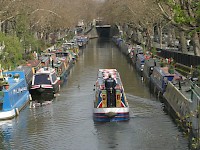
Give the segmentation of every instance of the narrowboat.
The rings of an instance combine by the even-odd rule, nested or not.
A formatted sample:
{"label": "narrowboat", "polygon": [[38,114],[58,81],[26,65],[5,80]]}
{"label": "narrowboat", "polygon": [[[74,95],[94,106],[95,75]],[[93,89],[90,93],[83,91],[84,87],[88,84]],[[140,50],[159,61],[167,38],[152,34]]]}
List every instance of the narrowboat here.
{"label": "narrowboat", "polygon": [[144,52],[141,46],[137,45],[136,48],[135,47],[132,51],[132,55],[131,59],[133,64],[136,64],[137,59],[138,57],[137,58],[138,54],[144,54]]}
{"label": "narrowboat", "polygon": [[61,59],[56,58],[58,59],[55,63],[51,64],[53,65],[52,68],[55,68],[57,76],[58,76],[60,81],[60,85],[63,85],[67,80],[68,70],[67,65],[65,60],[67,59],[65,58],[66,59],[62,58],[64,59],[59,58]]}
{"label": "narrowboat", "polygon": [[70,52],[58,51],[54,54],[56,54],[57,59],[59,59],[62,63],[63,61],[66,68],[66,73],[69,74],[70,70],[73,65],[75,60],[73,58]]}
{"label": "narrowboat", "polygon": [[154,67],[152,74],[150,76],[150,88],[151,92],[153,90],[154,93],[158,93],[158,95],[162,94],[162,96],[165,91],[169,80],[170,81],[177,80],[181,78],[180,74],[177,73],[179,72],[169,73],[169,67],[156,67],[158,66]]}
{"label": "narrowboat", "polygon": [[8,71],[1,73],[0,74],[0,84],[1,82],[0,89],[0,120],[4,120],[11,119],[18,115],[19,115],[19,113],[28,103],[31,98],[26,80],[25,73],[22,71]]}
{"label": "narrowboat", "polygon": [[140,75],[142,75],[144,67],[145,59],[145,58],[143,54],[139,54],[137,55],[136,66],[136,70],[138,71]]}
{"label": "narrowboat", "polygon": [[76,38],[77,44],[79,48],[85,48],[88,41],[87,37],[85,36],[77,36]]}
{"label": "narrowboat", "polygon": [[157,67],[160,66],[160,65],[158,60],[154,58],[150,58],[150,59],[145,60],[144,64],[143,75],[143,80],[148,86],[150,82],[150,77],[153,72],[154,67],[157,66]]}
{"label": "narrowboat", "polygon": [[[59,77],[60,81],[60,85],[63,85],[67,78],[68,60],[68,55],[62,55],[62,54],[60,51],[58,54],[56,50],[55,52],[47,53],[43,53],[42,56],[48,57],[50,62],[49,65],[49,67],[54,68],[56,72],[56,75]],[[63,54],[65,53],[67,52],[63,52]]]}
{"label": "narrowboat", "polygon": [[[98,71],[97,78],[95,86],[95,96],[93,113],[93,117],[94,121],[101,122],[124,121],[130,120],[129,119],[129,105],[125,95],[124,89],[122,84],[120,76],[117,70],[115,69],[99,69]],[[113,88],[111,93],[106,87],[105,84],[106,79],[108,79],[108,74],[110,74],[115,81],[116,83],[116,85],[114,89]],[[112,100],[112,106],[111,103],[110,103]]]}
{"label": "narrowboat", "polygon": [[32,97],[32,100],[36,102],[41,104],[46,101],[50,101],[54,99],[52,98],[55,98],[55,94],[57,94],[60,90],[60,82],[58,77],[57,76],[55,69],[50,67],[44,67],[42,68],[41,68],[33,75],[32,84],[30,88],[30,92]]}

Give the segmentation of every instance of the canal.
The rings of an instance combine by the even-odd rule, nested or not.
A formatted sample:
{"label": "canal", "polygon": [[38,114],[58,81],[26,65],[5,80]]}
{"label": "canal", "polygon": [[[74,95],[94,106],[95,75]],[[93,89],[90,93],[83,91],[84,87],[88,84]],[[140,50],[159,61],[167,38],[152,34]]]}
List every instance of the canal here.
{"label": "canal", "polygon": [[[163,104],[157,100],[150,94],[148,89],[141,81],[139,76],[136,72],[134,67],[128,62],[126,58],[110,40],[104,40],[92,39],[84,50],[78,61],[69,74],[68,81],[61,89],[60,95],[52,102],[54,103],[41,107],[31,108],[27,107],[21,112],[20,116],[12,120],[0,122],[0,149],[11,149],[20,150],[31,149],[44,150],[48,149],[65,150],[188,150],[188,144],[187,140],[179,130],[177,126],[167,114],[163,110]],[[126,94],[130,107],[130,120],[126,122],[119,122],[97,123],[93,122],[92,114],[94,95],[94,91],[93,90],[96,78],[98,68],[116,68],[120,73]]]}

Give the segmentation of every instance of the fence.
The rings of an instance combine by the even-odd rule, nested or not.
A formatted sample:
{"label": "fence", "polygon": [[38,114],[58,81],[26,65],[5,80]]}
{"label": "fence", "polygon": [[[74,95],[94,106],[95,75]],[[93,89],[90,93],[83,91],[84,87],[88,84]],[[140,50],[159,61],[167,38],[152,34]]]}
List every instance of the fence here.
{"label": "fence", "polygon": [[200,58],[199,56],[191,55],[175,51],[166,50],[158,48],[157,49],[158,52],[157,55],[164,58],[170,58],[172,57],[175,61],[175,62],[185,65],[189,67],[192,65],[192,66],[196,66],[200,65]]}

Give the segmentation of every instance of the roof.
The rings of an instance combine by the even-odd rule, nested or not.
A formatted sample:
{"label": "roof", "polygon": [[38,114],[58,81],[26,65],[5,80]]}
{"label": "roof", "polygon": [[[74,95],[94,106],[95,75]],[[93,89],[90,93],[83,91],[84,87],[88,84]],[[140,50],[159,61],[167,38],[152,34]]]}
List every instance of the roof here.
{"label": "roof", "polygon": [[26,63],[27,66],[35,67],[39,65],[40,65],[41,61],[39,60],[28,60]]}

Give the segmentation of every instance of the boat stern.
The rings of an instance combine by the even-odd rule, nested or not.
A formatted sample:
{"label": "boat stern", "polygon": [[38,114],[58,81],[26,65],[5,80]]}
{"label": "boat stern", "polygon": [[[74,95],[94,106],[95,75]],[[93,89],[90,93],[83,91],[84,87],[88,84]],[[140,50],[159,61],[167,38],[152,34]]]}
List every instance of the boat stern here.
{"label": "boat stern", "polygon": [[94,121],[101,122],[109,122],[122,121],[126,121],[130,119],[129,116],[129,108],[127,107],[125,108],[94,108],[93,117]]}

